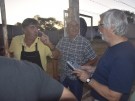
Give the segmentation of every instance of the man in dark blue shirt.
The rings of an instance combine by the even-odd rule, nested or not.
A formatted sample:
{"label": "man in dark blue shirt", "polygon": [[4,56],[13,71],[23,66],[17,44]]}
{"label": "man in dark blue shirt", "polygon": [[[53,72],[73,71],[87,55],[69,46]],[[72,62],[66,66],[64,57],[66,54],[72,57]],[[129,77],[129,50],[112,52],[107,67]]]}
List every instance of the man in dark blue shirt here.
{"label": "man in dark blue shirt", "polygon": [[[126,15],[123,12],[123,11],[116,9],[112,9],[100,15],[99,28],[99,30],[102,36],[102,39],[107,42],[109,46],[99,61],[96,67],[97,67],[93,75],[93,76],[90,77],[89,73],[86,72],[86,71],[79,69],[75,70],[74,73],[79,77],[81,81],[86,82],[92,87],[91,95],[98,101],[128,101],[129,96],[131,88],[135,79],[135,49],[132,44],[127,40],[129,39],[125,37],[125,35],[127,32],[127,26],[128,24]],[[90,67],[82,67],[88,70],[89,68],[89,72],[92,72],[94,68]]]}

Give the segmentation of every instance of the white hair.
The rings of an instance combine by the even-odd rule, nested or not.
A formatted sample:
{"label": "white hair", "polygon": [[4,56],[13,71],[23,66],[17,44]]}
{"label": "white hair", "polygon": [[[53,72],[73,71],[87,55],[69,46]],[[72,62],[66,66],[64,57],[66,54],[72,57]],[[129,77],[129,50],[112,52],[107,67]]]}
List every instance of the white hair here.
{"label": "white hair", "polygon": [[126,34],[127,32],[127,27],[128,23],[126,14],[121,10],[115,9],[111,9],[107,11],[100,15],[101,19],[102,19],[102,23],[103,23],[105,28],[113,28],[113,30],[116,35],[120,35],[121,36]]}

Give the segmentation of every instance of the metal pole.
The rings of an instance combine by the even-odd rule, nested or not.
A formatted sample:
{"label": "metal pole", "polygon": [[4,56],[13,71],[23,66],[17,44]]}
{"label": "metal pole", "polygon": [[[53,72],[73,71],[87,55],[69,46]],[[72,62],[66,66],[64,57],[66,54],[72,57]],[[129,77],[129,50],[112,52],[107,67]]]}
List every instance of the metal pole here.
{"label": "metal pole", "polygon": [[93,41],[93,17],[91,17],[91,41]]}
{"label": "metal pole", "polygon": [[9,57],[8,46],[8,42],[7,29],[6,17],[5,4],[4,0],[0,0],[1,16],[2,20],[3,36],[4,42],[5,56]]}
{"label": "metal pole", "polygon": [[66,30],[67,24],[68,12],[67,10],[64,10],[64,36],[67,36],[67,34]]}

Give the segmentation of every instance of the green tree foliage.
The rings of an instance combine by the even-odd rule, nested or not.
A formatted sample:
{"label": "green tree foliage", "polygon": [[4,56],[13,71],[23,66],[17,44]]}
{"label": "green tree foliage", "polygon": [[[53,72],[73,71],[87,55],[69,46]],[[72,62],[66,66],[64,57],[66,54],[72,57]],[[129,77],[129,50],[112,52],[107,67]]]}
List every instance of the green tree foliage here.
{"label": "green tree foliage", "polygon": [[41,31],[42,29],[43,31],[46,30],[58,30],[63,29],[64,26],[62,22],[61,21],[57,21],[56,19],[52,17],[46,18],[42,18],[38,16],[33,17],[37,19],[35,20],[38,20],[40,26],[39,26]]}
{"label": "green tree foliage", "polygon": [[[42,18],[38,15],[37,15],[33,17],[35,18],[33,19],[36,19],[39,23],[39,28],[41,31],[50,30],[62,30],[64,27],[63,23],[61,22],[63,21],[58,21],[54,18],[52,17],[46,18]],[[19,22],[18,22],[14,25],[21,27],[21,23]]]}
{"label": "green tree foliage", "polygon": [[20,27],[21,29],[22,25],[20,22],[19,22],[18,22],[14,25]]}

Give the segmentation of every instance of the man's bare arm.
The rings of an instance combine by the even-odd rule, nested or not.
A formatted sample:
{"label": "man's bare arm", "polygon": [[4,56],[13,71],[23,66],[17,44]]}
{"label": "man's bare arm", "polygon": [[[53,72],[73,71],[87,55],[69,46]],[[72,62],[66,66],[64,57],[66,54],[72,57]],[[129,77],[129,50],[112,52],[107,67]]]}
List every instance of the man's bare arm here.
{"label": "man's bare arm", "polygon": [[[91,81],[87,84],[90,86],[94,89],[96,89],[94,90],[98,92],[98,93],[109,101],[119,101],[122,95],[123,94],[112,90],[108,87],[100,83],[93,79],[91,79]],[[77,77],[78,75],[78,77],[82,82],[86,82],[86,81],[89,77],[89,72],[83,70],[77,69],[74,71],[73,70],[74,75],[75,73]]]}
{"label": "man's bare arm", "polygon": [[64,88],[62,95],[60,99],[60,101],[77,101],[76,97],[66,88]]}
{"label": "man's bare arm", "polygon": [[92,79],[92,80],[89,84],[92,88],[96,90],[100,95],[104,97],[110,101],[119,101],[122,95],[122,93],[117,92],[110,89],[108,87],[97,82],[96,80]]}

